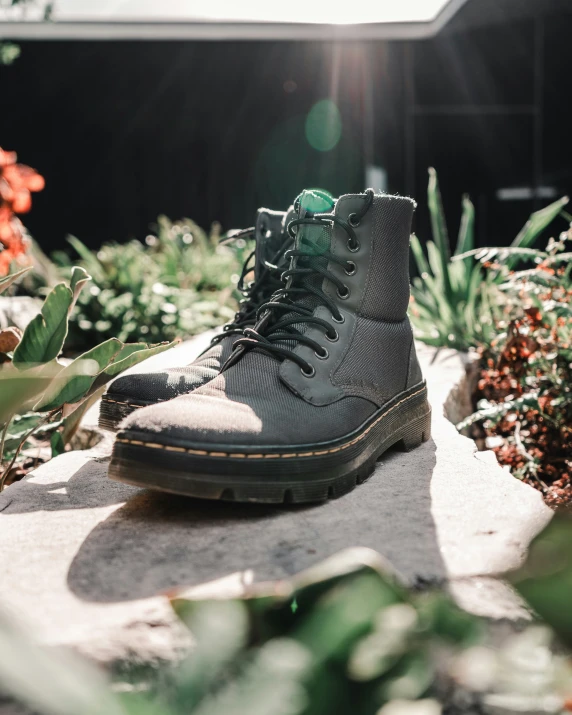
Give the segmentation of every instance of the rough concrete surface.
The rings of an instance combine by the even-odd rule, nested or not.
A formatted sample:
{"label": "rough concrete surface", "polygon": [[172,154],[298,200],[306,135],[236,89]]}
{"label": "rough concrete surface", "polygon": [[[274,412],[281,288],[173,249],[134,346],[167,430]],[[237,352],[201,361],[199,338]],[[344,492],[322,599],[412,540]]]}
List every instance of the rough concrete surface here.
{"label": "rough concrete surface", "polygon": [[[66,453],[39,468],[0,495],[0,607],[12,607],[31,624],[44,644],[67,644],[109,666],[129,662],[148,664],[173,657],[187,642],[187,634],[178,626],[161,592],[174,587],[195,586],[205,594],[238,593],[245,582],[280,578],[301,570],[349,546],[368,546],[382,553],[411,585],[445,584],[465,609],[495,618],[518,618],[527,614],[519,600],[498,575],[520,564],[531,539],[552,517],[538,492],[512,478],[496,461],[492,453],[476,453],[474,443],[460,435],[443,414],[451,392],[465,375],[464,361],[456,352],[418,347],[433,405],[433,438],[412,453],[387,453],[368,482],[343,498],[322,505],[292,508],[207,502],[146,491],[110,481],[105,477],[113,438],[109,436],[89,451]],[[151,371],[161,365],[185,364],[204,347],[208,335],[199,337],[143,366]]]}

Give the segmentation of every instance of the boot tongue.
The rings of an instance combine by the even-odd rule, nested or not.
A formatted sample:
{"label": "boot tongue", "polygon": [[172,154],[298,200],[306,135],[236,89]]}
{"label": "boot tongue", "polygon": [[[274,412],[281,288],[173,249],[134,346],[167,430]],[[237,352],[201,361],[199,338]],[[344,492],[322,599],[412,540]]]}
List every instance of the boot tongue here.
{"label": "boot tongue", "polygon": [[[317,257],[311,259],[314,265],[318,262],[327,268],[328,259],[321,256],[330,249],[332,230],[331,223],[320,225],[309,225],[301,224],[295,227],[296,238],[295,243],[295,248]],[[297,218],[309,218],[317,214],[333,213],[335,206],[335,200],[327,192],[315,189],[310,189],[302,192],[294,202],[294,206],[297,210]],[[313,311],[321,302],[314,294],[309,293],[303,297],[296,299],[296,304]],[[320,289],[323,282],[323,276],[318,272],[304,279],[305,284]],[[310,259],[301,257],[292,259],[291,267],[306,267]],[[291,340],[284,340],[276,344],[291,350],[296,347],[296,342]],[[291,327],[301,333],[306,332],[307,324],[295,324]],[[295,316],[295,313],[280,314],[280,318],[287,318]],[[291,278],[286,286],[290,286],[293,279]]]}
{"label": "boot tongue", "polygon": [[[312,216],[315,214],[332,213],[335,206],[335,201],[329,193],[318,189],[306,189],[296,198],[295,205],[298,209],[298,217],[303,218]],[[302,225],[297,228],[296,248],[301,248],[301,242],[304,238],[303,246],[304,250],[311,250],[315,248],[317,256],[329,249],[331,237],[331,230],[330,226],[317,226]]]}
{"label": "boot tongue", "polygon": [[[330,249],[332,234],[332,223],[320,225],[306,225],[302,224],[297,227],[296,242],[296,248],[315,255],[317,259],[312,259],[314,264],[318,263],[327,268],[327,258],[318,258]],[[295,203],[298,208],[298,218],[309,218],[316,214],[334,213],[335,201],[331,195],[324,191],[313,189],[302,191]],[[313,310],[320,302],[315,296],[309,295],[299,301],[303,306]],[[315,275],[305,279],[306,283],[318,288],[322,285],[323,277],[317,272]],[[297,258],[295,265],[301,266],[309,264],[307,258]]]}

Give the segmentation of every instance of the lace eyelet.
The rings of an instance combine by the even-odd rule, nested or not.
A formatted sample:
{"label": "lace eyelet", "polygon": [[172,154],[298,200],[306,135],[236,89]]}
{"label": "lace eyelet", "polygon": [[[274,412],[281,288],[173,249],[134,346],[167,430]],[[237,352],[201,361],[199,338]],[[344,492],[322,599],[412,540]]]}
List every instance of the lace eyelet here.
{"label": "lace eyelet", "polygon": [[327,349],[323,347],[322,348],[322,353],[320,353],[316,351],[315,352],[316,357],[321,360],[325,360],[329,357],[329,353]]}
{"label": "lace eyelet", "polygon": [[343,314],[340,314],[340,319],[336,318],[333,314],[332,316],[332,320],[337,323],[340,324],[346,323],[345,322],[345,318]]}
{"label": "lace eyelet", "polygon": [[350,289],[346,286],[345,285],[345,290],[342,294],[338,288],[337,290],[337,294],[340,299],[345,300],[349,298],[350,294]]}
{"label": "lace eyelet", "polygon": [[356,264],[352,261],[347,261],[347,267],[343,270],[345,270],[346,275],[351,276],[355,274],[357,270],[357,268]]}
{"label": "lace eyelet", "polygon": [[360,249],[360,245],[359,241],[356,241],[355,247],[354,245],[353,247],[351,243],[348,239],[347,246],[348,250],[353,253],[358,252]]}
{"label": "lace eyelet", "polygon": [[327,332],[325,336],[327,338],[326,339],[331,342],[337,342],[339,338],[339,333],[336,331],[334,331],[334,336],[332,337],[329,336]]}
{"label": "lace eyelet", "polygon": [[354,228],[358,227],[360,224],[360,219],[358,218],[356,213],[351,213],[348,217],[348,223]]}
{"label": "lace eyelet", "polygon": [[312,366],[310,366],[310,371],[307,371],[303,369],[305,368],[301,368],[301,372],[304,377],[310,378],[314,376],[315,374],[315,368]]}

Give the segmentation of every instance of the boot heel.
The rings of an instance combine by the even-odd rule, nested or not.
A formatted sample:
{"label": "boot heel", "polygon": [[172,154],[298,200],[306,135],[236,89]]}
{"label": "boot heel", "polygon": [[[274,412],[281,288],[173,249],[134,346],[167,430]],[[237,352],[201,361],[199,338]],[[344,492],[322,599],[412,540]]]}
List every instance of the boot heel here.
{"label": "boot heel", "polygon": [[415,420],[403,427],[400,439],[395,443],[395,447],[402,451],[408,452],[414,449],[430,439],[431,435],[431,411],[429,413]]}

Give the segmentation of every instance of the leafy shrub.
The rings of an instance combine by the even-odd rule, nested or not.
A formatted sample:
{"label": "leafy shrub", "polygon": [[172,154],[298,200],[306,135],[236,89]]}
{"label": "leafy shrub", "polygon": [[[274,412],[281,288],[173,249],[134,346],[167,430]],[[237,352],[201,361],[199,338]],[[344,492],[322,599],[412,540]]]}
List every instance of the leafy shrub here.
{"label": "leafy shrub", "polygon": [[[232,248],[221,243],[217,224],[208,235],[191,220],[172,223],[163,216],[158,221],[156,235],[149,235],[144,243],[134,239],[126,244],[107,243],[94,253],[75,237],[68,240],[80,257],[80,264],[92,275],[93,285],[79,298],[70,322],[70,350],[81,348],[103,338],[115,337],[122,341],[139,340],[160,341],[189,336],[220,325],[235,316],[237,293],[235,286],[244,252],[244,241]],[[64,253],[58,253],[53,257],[60,266],[69,268],[70,260]]]}
{"label": "leafy shrub", "polygon": [[[565,654],[553,655],[553,632],[536,624],[502,642],[488,635],[481,620],[461,611],[439,592],[409,593],[395,580],[379,555],[360,548],[341,553],[288,581],[254,586],[247,598],[223,601],[192,601],[181,595],[171,602],[176,613],[193,634],[193,650],[178,664],[155,675],[151,681],[131,687],[109,688],[99,671],[65,653],[42,650],[8,618],[0,614],[0,687],[42,715],[249,715],[431,715],[492,711],[487,707],[489,699],[494,711],[561,713],[572,690],[572,667]],[[552,532],[537,538],[529,564],[514,577],[515,586],[545,613],[548,605],[560,605],[561,612],[547,617],[569,641],[572,624],[567,598],[569,593],[561,583],[554,595],[545,593],[544,581],[554,581],[553,570],[539,569],[536,554],[548,545],[562,547],[563,533],[555,545]],[[570,585],[570,561],[555,560],[566,585]]]}
{"label": "leafy shrub", "polygon": [[[60,282],[48,294],[40,312],[28,325],[22,334],[16,329],[10,328],[0,331],[0,461],[0,491],[13,474],[20,452],[34,434],[50,438],[53,454],[61,452],[74,434],[86,409],[103,391],[107,382],[126,369],[153,355],[169,348],[172,344],[150,345],[143,343],[126,344],[115,338],[108,339],[66,365],[58,362],[68,330],[69,315],[82,289],[90,278],[83,268],[73,267],[69,286]],[[0,292],[6,289],[30,269],[26,269],[0,280]]]}
{"label": "leafy shrub", "polygon": [[[436,169],[430,168],[429,173],[428,198],[433,240],[426,243],[426,254],[417,236],[412,236],[411,247],[419,275],[413,279],[410,314],[417,338],[428,344],[440,347],[449,347],[463,350],[480,345],[488,345],[495,336],[495,323],[501,317],[502,297],[497,288],[498,278],[493,274],[485,274],[473,254],[475,240],[474,236],[475,214],[474,206],[466,195],[463,199],[462,217],[455,252],[451,255],[448,230],[443,210]],[[511,244],[515,248],[529,248],[536,239],[561,212],[568,199],[564,198],[537,212],[535,212]]]}
{"label": "leafy shrub", "polygon": [[[478,387],[478,411],[458,426],[464,428],[481,421],[501,463],[508,465],[516,476],[541,488],[553,505],[572,503],[572,250],[572,227],[556,241],[551,239],[545,252],[529,248],[485,249],[476,253],[476,257],[501,279],[500,289],[506,298],[504,315],[497,325],[498,335],[483,353],[484,363]],[[515,271],[510,268],[515,259],[532,262],[533,267]]]}

